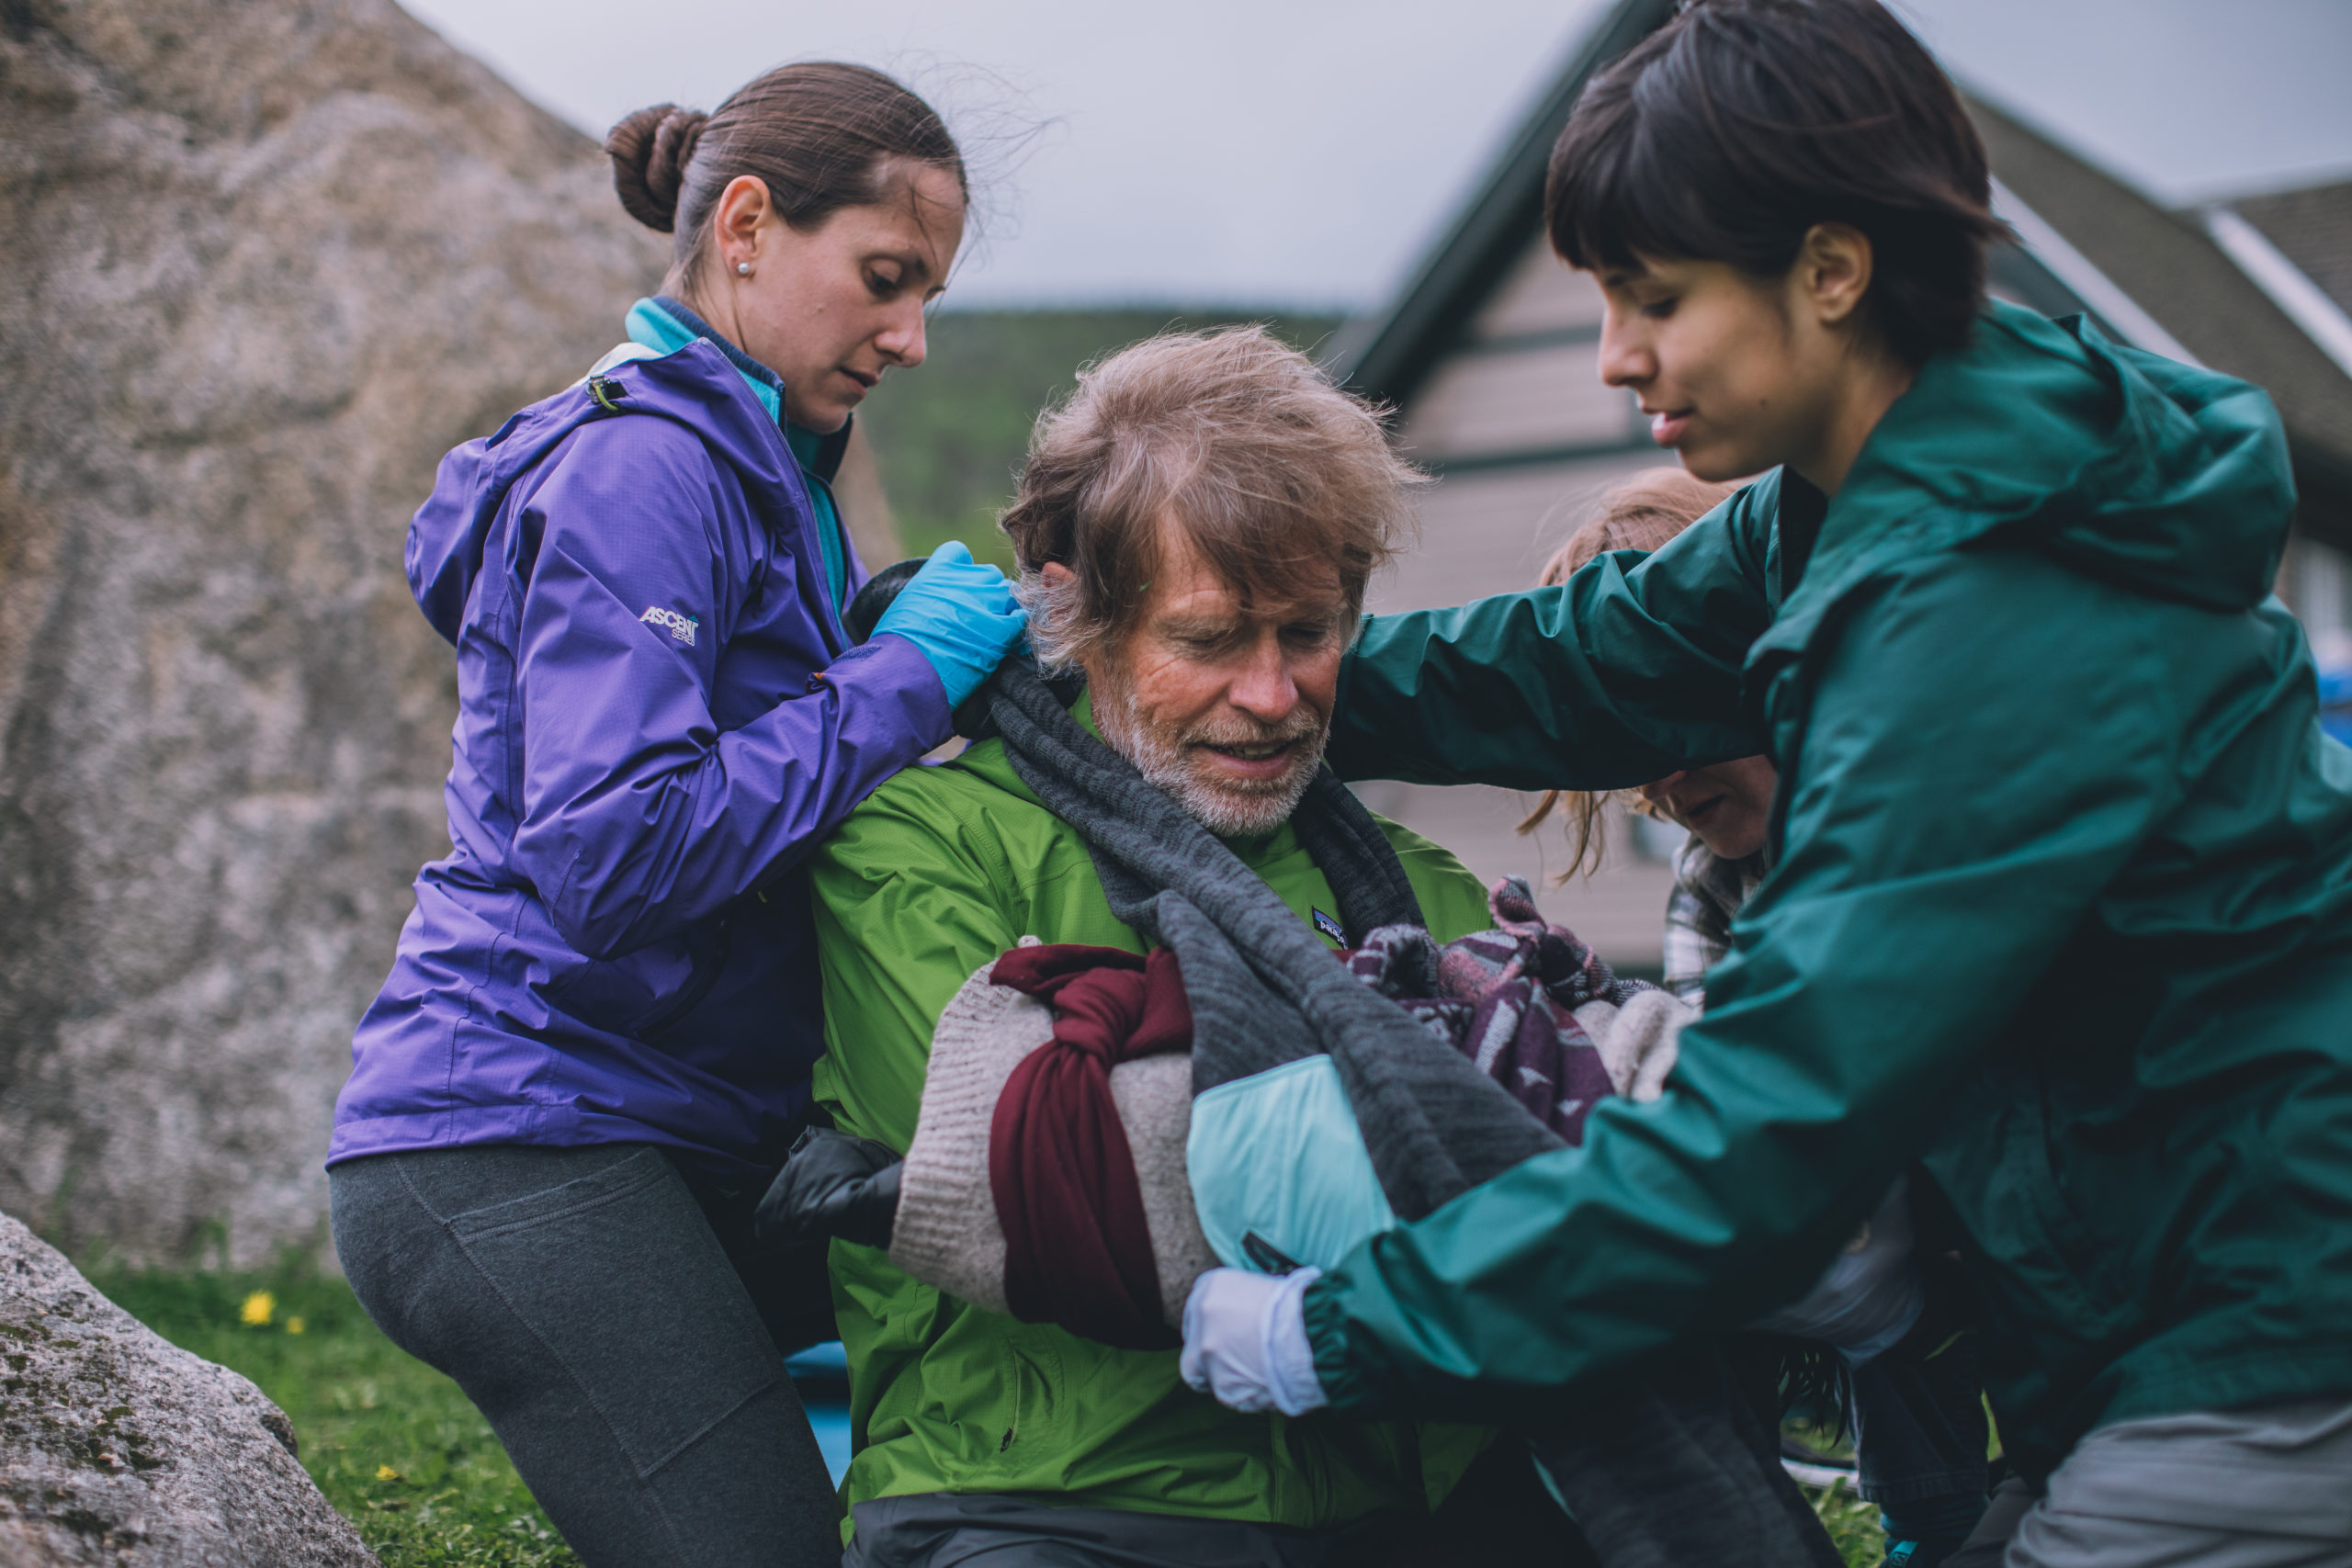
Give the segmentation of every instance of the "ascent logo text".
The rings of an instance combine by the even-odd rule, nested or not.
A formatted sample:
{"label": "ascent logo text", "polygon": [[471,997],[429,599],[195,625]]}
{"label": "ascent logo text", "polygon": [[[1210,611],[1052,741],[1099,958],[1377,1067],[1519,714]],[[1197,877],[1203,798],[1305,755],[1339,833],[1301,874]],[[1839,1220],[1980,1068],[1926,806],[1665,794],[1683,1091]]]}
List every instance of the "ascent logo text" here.
{"label": "ascent logo text", "polygon": [[698,621],[694,617],[659,607],[647,608],[640,617],[640,623],[667,628],[674,639],[691,647],[695,645]]}

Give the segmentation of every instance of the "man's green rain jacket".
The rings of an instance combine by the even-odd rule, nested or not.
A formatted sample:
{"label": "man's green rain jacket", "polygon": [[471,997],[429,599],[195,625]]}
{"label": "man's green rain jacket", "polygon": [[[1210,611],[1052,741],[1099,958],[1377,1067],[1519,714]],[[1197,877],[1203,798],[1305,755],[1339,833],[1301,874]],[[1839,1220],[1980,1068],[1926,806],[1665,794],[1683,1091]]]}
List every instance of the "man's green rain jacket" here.
{"label": "man's green rain jacket", "polygon": [[[966,1304],[900,1273],[879,1250],[836,1242],[831,1257],[839,1324],[850,1364],[854,1456],[843,1486],[845,1502],[935,1491],[1037,1494],[1053,1502],[1326,1529],[1387,1508],[1417,1509],[1441,1500],[1486,1441],[1478,1429],[1235,1414],[1182,1384],[1176,1351],[1124,1351]],[[1142,938],[1113,917],[1084,843],[1017,778],[999,741],[987,741],[944,766],[910,769],[884,784],[845,821],[811,861],[829,1049],[816,1068],[816,1091],[845,1130],[905,1150],[914,1133],[933,1024],[970,974],[1026,936],[1143,952]],[[1433,931],[1443,941],[1490,925],[1482,887],[1447,851],[1385,822]],[[1288,825],[1261,840],[1227,842],[1305,921],[1339,906]]]}
{"label": "man's green rain jacket", "polygon": [[2043,1472],[2092,1427],[2119,1419],[2352,1391],[2352,755],[2318,728],[2314,670],[2300,628],[2270,592],[2293,503],[2285,444],[2268,399],[2245,383],[2108,344],[2088,328],[1994,305],[1966,351],[1933,358],[1875,430],[1834,502],[1792,474],[1767,476],[1653,555],[1601,557],[1562,588],[1370,620],[1345,671],[1330,761],[1342,776],[1599,789],[1764,749],[1779,765],[1776,869],[1744,910],[1663,1099],[1598,1109],[1581,1147],[1536,1157],[1425,1219],[1368,1241],[1305,1299],[1318,1374],[1337,1407],[1502,1418],[1557,1410],[1559,1392],[1796,1296],[1907,1161],[1924,1162],[1926,1201],[1947,1208],[1984,1302],[1985,1375],[2008,1452]]}

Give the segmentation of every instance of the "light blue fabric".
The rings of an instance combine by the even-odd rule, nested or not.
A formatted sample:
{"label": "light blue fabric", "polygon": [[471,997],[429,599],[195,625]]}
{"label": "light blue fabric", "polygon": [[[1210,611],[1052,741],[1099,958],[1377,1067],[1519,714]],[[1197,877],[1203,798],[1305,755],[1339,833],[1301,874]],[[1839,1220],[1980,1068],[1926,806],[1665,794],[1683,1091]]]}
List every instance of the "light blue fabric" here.
{"label": "light blue fabric", "polygon": [[1023,634],[1026,617],[1003,573],[997,567],[976,564],[967,546],[952,541],[938,547],[882,615],[874,627],[874,637],[894,633],[913,644],[932,664],[945,689],[951,708],[960,705],[984,682]]}
{"label": "light blue fabric", "polygon": [[1380,1186],[1332,1057],[1317,1055],[1217,1086],[1194,1099],[1186,1151],[1195,1205],[1204,1235],[1220,1259],[1230,1267],[1269,1271],[1243,1243],[1252,1234],[1275,1252],[1298,1264],[1328,1269],[1366,1238],[1398,1224]]}
{"label": "light blue fabric", "polygon": [[[837,614],[847,601],[847,563],[842,518],[828,481],[813,467],[824,437],[787,422],[783,411],[781,380],[747,370],[739,351],[729,355],[739,374],[783,434],[806,482],[819,522],[818,533],[828,587]],[[635,301],[624,321],[630,341],[662,354],[673,353],[698,340],[702,334],[650,297]]]}

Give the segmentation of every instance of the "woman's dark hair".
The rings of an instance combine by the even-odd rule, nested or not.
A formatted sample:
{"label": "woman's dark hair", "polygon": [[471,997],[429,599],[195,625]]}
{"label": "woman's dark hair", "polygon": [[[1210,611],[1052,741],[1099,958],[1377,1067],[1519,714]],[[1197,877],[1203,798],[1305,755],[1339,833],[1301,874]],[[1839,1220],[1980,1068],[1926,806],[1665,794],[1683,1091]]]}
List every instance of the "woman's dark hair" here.
{"label": "woman's dark hair", "polygon": [[1911,365],[1965,343],[1984,301],[1986,244],[2009,231],[1991,212],[1988,159],[1955,89],[1923,46],[1876,0],[1697,0],[1587,85],[1552,154],[1546,186],[1546,222],[1555,249],[1577,268],[1639,266],[1641,258],[1721,261],[1757,276],[1780,276],[1794,264],[1807,230],[1825,221],[1849,224],[1871,240],[1874,269],[1866,299],[1869,320],[1894,353]]}
{"label": "woman's dark hair", "polygon": [[815,61],[775,68],[738,89],[711,115],[666,104],[639,110],[614,126],[604,142],[622,206],[638,221],[677,237],[673,277],[693,276],[714,201],[732,180],[747,174],[763,180],[784,222],[803,232],[814,231],[837,210],[882,200],[890,161],[910,161],[948,171],[967,199],[968,184],[960,151],[937,113],[919,96],[880,71],[848,63]]}

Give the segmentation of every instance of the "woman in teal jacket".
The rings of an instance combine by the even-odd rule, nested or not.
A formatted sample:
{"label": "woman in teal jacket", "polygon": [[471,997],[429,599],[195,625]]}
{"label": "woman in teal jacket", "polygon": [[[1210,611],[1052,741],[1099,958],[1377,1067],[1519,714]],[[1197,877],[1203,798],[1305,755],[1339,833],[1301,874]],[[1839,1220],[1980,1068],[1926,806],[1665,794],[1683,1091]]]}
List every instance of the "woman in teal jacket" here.
{"label": "woman in teal jacket", "polygon": [[1933,61],[1873,0],[1710,0],[1655,34],[1587,90],[1554,156],[1547,212],[1555,247],[1605,288],[1602,377],[1638,394],[1657,439],[1702,479],[1766,476],[1650,557],[1602,556],[1562,587],[1369,621],[1345,670],[1329,761],[1342,776],[1604,789],[1765,750],[1779,766],[1775,870],[1744,910],[1663,1099],[1597,1111],[1582,1147],[1533,1158],[1421,1222],[1378,1235],[1304,1291],[1226,1292],[1188,1327],[1188,1371],[1228,1398],[1494,1420],[1557,1415],[1562,1396],[1688,1338],[1746,1322],[1800,1291],[1900,1170],[1963,1253],[1978,1298],[1985,1375],[2007,1453],[2052,1494],[2026,1518],[2009,1562],[2338,1562],[2352,1535],[2352,752],[2322,736],[2306,641],[2270,591],[2295,501],[2278,418],[2258,389],[1983,298],[1989,183],[1982,147]]}

